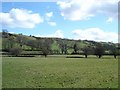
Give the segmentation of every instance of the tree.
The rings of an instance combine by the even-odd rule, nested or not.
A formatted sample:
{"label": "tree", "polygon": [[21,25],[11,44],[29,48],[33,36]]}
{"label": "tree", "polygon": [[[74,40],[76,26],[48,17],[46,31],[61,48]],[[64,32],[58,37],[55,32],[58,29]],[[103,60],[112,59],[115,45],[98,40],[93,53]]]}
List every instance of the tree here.
{"label": "tree", "polygon": [[55,39],[51,46],[52,52],[52,54],[59,54],[60,52],[59,46],[57,42],[56,43]]}
{"label": "tree", "polygon": [[2,50],[5,51],[9,51],[9,39],[7,38],[3,38],[2,41]]}
{"label": "tree", "polygon": [[79,49],[76,43],[75,43],[73,47],[75,55],[76,54],[77,54],[78,49]]}
{"label": "tree", "polygon": [[45,56],[46,58],[49,53],[49,51],[47,47],[42,47],[42,50],[41,50],[44,56]]}
{"label": "tree", "polygon": [[60,45],[61,51],[63,55],[64,53],[64,45]]}
{"label": "tree", "polygon": [[83,53],[85,56],[86,59],[89,53],[89,49],[90,48],[87,47],[83,48]]}
{"label": "tree", "polygon": [[63,43],[62,44],[61,42],[60,47],[62,54],[67,54],[68,53],[67,50],[68,49],[67,44]]}
{"label": "tree", "polygon": [[21,55],[22,50],[21,47],[14,47],[10,49],[9,52],[10,54],[14,56],[18,56]]}
{"label": "tree", "polygon": [[33,48],[36,48],[38,44],[39,43],[35,40],[28,40],[27,43],[28,46],[30,46],[32,51],[35,49]]}
{"label": "tree", "polygon": [[7,38],[2,38],[2,50],[7,51],[9,51],[9,49],[14,47],[16,44],[16,38],[14,36],[10,36]]}
{"label": "tree", "polygon": [[112,44],[110,51],[111,53],[114,57],[115,59],[117,57],[118,53],[119,50],[113,45]]}
{"label": "tree", "polygon": [[85,56],[86,59],[88,56],[88,55],[92,55],[94,52],[94,51],[92,46],[87,46],[82,49],[83,53]]}
{"label": "tree", "polygon": [[95,48],[95,55],[99,57],[100,59],[102,57],[105,51],[105,50],[101,44],[97,44]]}
{"label": "tree", "polygon": [[65,44],[64,47],[64,54],[67,54],[67,44]]}
{"label": "tree", "polygon": [[9,49],[14,47],[16,42],[16,37],[14,36],[9,36],[8,38],[9,42],[8,40],[9,44]]}
{"label": "tree", "polygon": [[44,40],[39,40],[37,46],[38,49],[42,51],[42,53],[46,58],[49,53],[50,55],[51,50],[51,46],[50,42],[46,39]]}
{"label": "tree", "polygon": [[9,36],[8,30],[6,29],[2,29],[2,37],[4,38],[8,38]]}
{"label": "tree", "polygon": [[25,36],[21,34],[19,34],[16,38],[17,42],[20,44],[20,48],[21,47],[26,44],[28,39],[27,36]]}

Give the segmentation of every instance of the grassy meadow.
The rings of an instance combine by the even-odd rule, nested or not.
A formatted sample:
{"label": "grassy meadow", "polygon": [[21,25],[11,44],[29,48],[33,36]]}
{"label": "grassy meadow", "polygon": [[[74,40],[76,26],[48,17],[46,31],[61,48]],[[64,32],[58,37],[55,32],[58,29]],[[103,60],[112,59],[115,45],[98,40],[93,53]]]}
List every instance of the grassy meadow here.
{"label": "grassy meadow", "polygon": [[66,58],[66,56],[49,56],[46,58],[38,56],[36,57],[3,57],[2,66],[3,64],[2,81],[2,87],[5,88],[117,88],[118,86],[118,60],[113,58],[112,56],[104,56],[100,59],[94,56],[90,56],[87,58]]}

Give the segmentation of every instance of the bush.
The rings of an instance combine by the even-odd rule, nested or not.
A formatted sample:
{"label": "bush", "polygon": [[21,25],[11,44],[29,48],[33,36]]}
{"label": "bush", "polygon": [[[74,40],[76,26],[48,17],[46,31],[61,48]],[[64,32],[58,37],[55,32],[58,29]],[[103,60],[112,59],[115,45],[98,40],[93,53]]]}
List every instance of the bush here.
{"label": "bush", "polygon": [[18,56],[21,55],[22,49],[19,47],[14,47],[9,50],[10,55]]}

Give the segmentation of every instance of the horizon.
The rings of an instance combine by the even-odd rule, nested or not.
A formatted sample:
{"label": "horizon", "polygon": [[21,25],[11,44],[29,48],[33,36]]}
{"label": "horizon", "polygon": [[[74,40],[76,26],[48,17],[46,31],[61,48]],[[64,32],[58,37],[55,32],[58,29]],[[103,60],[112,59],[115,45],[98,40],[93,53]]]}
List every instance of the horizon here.
{"label": "horizon", "polygon": [[[27,35],[20,33],[16,34],[18,33],[14,33],[8,32],[9,34],[16,35],[21,35],[29,37],[39,38],[43,38],[44,40],[44,38],[51,39],[63,39],[75,41],[86,41],[90,42],[94,41],[92,42],[103,43],[107,43],[120,44],[119,42],[110,42],[100,41],[90,40],[84,39],[86,40],[76,39],[75,39],[70,38],[72,39],[68,38],[55,37],[40,37],[42,36],[38,37],[33,35]],[[1,31],[0,33],[2,33]]]}
{"label": "horizon", "polygon": [[25,35],[30,35],[38,37],[44,37],[63,38],[77,40],[85,40],[101,42],[111,42],[118,43],[118,5],[117,7],[118,0],[113,0],[115,1],[109,0],[104,1],[100,0],[99,1],[93,0],[91,2],[88,0],[83,0],[79,1],[75,0],[68,1],[63,0],[61,1],[59,0],[55,2],[6,2],[2,2],[2,10],[0,13],[0,19],[2,20],[0,23],[0,27],[2,27],[2,29],[7,29],[9,33],[14,33],[18,34],[21,33]]}

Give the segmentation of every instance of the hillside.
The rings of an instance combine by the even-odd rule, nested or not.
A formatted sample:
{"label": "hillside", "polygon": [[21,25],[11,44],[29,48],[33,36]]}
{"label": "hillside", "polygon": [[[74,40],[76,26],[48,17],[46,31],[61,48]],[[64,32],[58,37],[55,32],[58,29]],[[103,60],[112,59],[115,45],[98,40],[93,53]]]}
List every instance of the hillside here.
{"label": "hillside", "polygon": [[[0,39],[2,42],[2,46],[1,50],[6,51],[8,52],[10,48],[18,46],[20,46],[24,52],[26,51],[30,51],[35,53],[38,54],[40,54],[36,51],[41,51],[44,46],[46,48],[43,48],[49,50],[50,53],[48,54],[70,54],[75,53],[75,49],[76,47],[76,52],[78,53],[82,53],[84,48],[88,47],[92,47],[93,48],[100,44],[102,45],[106,52],[109,52],[112,46],[113,47],[118,48],[118,44],[117,43],[107,42],[100,42],[85,40],[76,40],[70,39],[54,38],[44,38],[42,37],[28,36],[20,34],[13,34],[5,32],[1,32],[0,35],[1,39]],[[92,55],[92,52],[91,53]]]}

